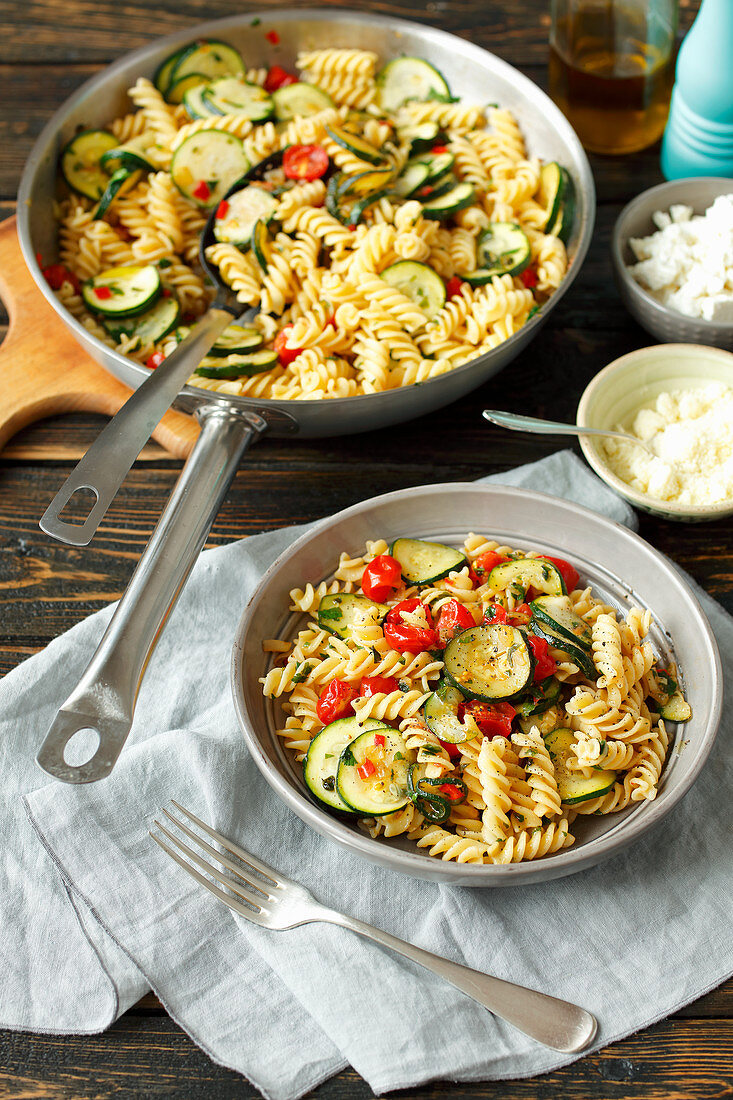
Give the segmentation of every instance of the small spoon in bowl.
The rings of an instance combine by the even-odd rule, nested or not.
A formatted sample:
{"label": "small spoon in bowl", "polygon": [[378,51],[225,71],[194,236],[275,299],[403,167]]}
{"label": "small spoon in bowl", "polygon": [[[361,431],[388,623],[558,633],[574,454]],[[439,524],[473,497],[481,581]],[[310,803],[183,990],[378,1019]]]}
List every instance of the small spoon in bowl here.
{"label": "small spoon in bowl", "polygon": [[[615,430],[584,427],[573,424],[558,422],[494,410],[483,410],[483,417],[489,421],[504,428],[536,434],[552,434],[576,436],[592,435],[619,438],[637,445],[647,452],[653,458],[660,458],[647,443],[628,433]],[[666,464],[672,465],[665,459]]]}

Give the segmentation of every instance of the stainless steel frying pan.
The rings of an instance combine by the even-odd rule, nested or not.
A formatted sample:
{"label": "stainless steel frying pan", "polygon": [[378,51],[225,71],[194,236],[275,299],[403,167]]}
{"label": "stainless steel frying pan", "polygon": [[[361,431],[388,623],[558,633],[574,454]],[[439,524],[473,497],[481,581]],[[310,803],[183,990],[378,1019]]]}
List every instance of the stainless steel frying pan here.
{"label": "stainless steel frying pan", "polygon": [[[129,109],[126,91],[139,76],[150,76],[158,64],[175,49],[199,37],[224,38],[239,49],[248,65],[293,65],[298,50],[345,45],[375,50],[384,61],[405,53],[432,61],[446,76],[454,94],[471,103],[497,102],[513,111],[521,125],[531,154],[564,163],[573,178],[577,195],[576,221],[568,247],[570,266],[565,281],[546,306],[514,336],[494,350],[453,371],[415,387],[331,401],[273,401],[224,396],[185,385],[175,405],[199,418],[201,434],[98,648],[79,685],[62,706],[37,757],[44,770],[69,783],[96,781],[110,773],[129,732],[139,686],[157,638],[199,553],[244,452],[265,433],[311,438],[355,433],[388,426],[422,415],[458,399],[506,366],[531,341],[576,276],[590,243],[595,211],[594,185],[587,159],[570,125],[545,94],[511,66],[472,44],[442,31],[380,16],[316,9],[309,11],[252,12],[196,26],[129,54],[83,86],[55,115],[37,140],[21,180],[18,207],[19,236],[25,260],[42,293],[87,351],[120,380],[136,390],[149,371],[99,342],[59,304],[43,277],[35,255],[40,251],[46,263],[57,251],[52,203],[57,191],[58,152],[80,126],[100,126]],[[82,729],[96,730],[100,742],[93,756],[82,765],[67,764],[63,756],[69,740]],[[276,30],[280,45],[273,47],[264,36]]]}

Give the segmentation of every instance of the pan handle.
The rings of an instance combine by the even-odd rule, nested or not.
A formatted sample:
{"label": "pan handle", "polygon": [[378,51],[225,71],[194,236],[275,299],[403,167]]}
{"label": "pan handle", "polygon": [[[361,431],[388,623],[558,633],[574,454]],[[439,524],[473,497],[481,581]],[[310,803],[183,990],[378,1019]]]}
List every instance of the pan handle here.
{"label": "pan handle", "polygon": [[[82,546],[88,545],[137,457],[184,384],[226,326],[232,322],[233,313],[215,303],[181,343],[132,394],[95,440],[61,487],[42,516],[39,525],[44,532],[69,545]],[[85,521],[81,524],[64,521],[59,517],[73,495],[80,489],[90,489],[96,498]]]}
{"label": "pan handle", "polygon": [[[110,774],[130,730],[137,696],[147,663],[168,617],[203,546],[220,505],[225,496],[245,450],[267,430],[267,422],[254,411],[239,412],[219,405],[206,405],[196,413],[203,427],[160,519],[88,667],[77,686],[57,714],[38,753],[37,762],[49,774],[65,782],[77,784],[96,781]],[[69,765],[64,758],[65,747],[76,732],[89,729],[97,733],[100,741],[92,758],[80,765]]]}

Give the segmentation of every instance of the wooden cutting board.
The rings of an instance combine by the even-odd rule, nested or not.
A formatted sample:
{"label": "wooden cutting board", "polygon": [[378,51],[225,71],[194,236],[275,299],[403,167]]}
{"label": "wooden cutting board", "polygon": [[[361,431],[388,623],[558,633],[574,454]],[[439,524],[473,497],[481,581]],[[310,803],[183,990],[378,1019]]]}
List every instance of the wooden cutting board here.
{"label": "wooden cutting board", "polygon": [[[0,347],[0,451],[14,434],[27,425],[42,418],[67,412],[82,411],[114,415],[132,392],[91,358],[76,341],[37,288],[25,264],[18,241],[15,217],[0,223],[0,294],[10,316],[9,330]],[[198,422],[193,417],[170,410],[153,432],[153,438],[175,457],[186,458],[199,432]]]}

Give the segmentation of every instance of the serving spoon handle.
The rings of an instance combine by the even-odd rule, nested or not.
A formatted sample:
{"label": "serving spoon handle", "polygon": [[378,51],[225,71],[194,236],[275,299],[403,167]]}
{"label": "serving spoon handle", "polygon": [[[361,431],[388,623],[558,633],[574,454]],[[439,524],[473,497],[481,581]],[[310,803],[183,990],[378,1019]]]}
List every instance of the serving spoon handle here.
{"label": "serving spoon handle", "polygon": [[553,421],[493,410],[484,410],[482,415],[489,421],[497,425],[508,429],[537,434],[553,434],[574,436],[593,435],[618,438],[635,444],[654,457],[655,453],[645,442],[630,434],[616,430],[582,427],[577,425]]}

